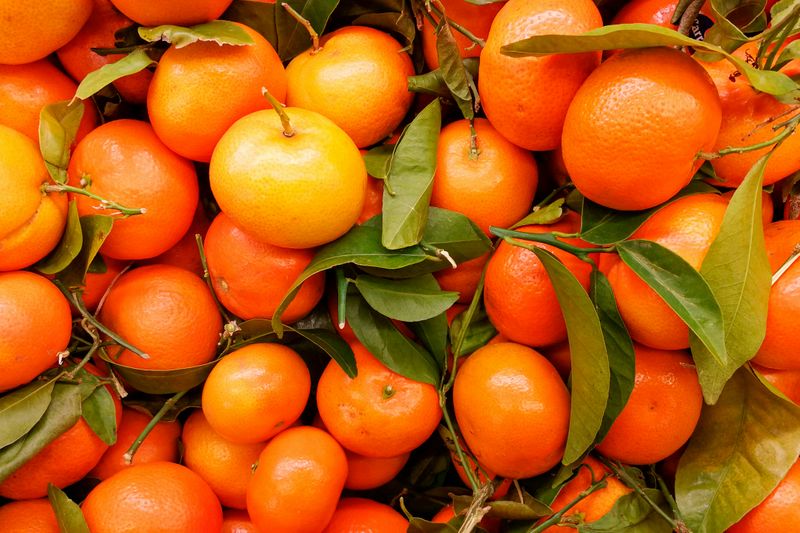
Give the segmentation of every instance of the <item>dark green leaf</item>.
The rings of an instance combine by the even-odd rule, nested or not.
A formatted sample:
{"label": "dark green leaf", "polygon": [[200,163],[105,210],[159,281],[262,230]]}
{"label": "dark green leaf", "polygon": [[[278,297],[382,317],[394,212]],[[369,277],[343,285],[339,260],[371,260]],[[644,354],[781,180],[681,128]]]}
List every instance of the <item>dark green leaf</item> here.
{"label": "dark green leaf", "polygon": [[536,209],[531,213],[513,225],[510,229],[514,229],[528,225],[534,225],[551,224],[557,221],[564,213],[564,206],[565,198],[560,198],[543,207]]}
{"label": "dark green leaf", "polygon": [[490,508],[486,516],[494,518],[513,520],[532,520],[547,516],[553,513],[552,509],[526,492],[522,492],[522,501],[519,501],[519,495],[515,493],[513,499],[503,499],[487,502]]}
{"label": "dark green leaf", "polygon": [[99,215],[80,216],[80,221],[82,241],[79,254],[66,269],[61,270],[56,277],[69,288],[83,286],[85,276],[96,256],[100,248],[112,229],[114,219],[109,216]]}
{"label": "dark green leaf", "polygon": [[44,106],[40,111],[38,133],[40,151],[49,174],[56,183],[67,183],[67,169],[69,162],[71,148],[74,142],[84,111],[84,104],[80,102],[72,102],[65,100]]}
{"label": "dark green leaf", "polygon": [[[448,98],[452,95],[440,69],[439,69],[408,77],[408,91],[415,92]],[[476,58],[467,58],[462,60],[463,67],[469,73],[470,77],[474,79],[477,75],[479,63]]]}
{"label": "dark green leaf", "polygon": [[23,387],[10,392],[0,398],[0,449],[12,444],[29,432],[42,417],[50,404],[53,388],[55,384],[55,379],[36,380]]}
{"label": "dark green leaf", "polygon": [[143,369],[122,365],[101,354],[102,359],[108,363],[132,388],[147,394],[171,394],[188,390],[203,383],[217,362],[216,360],[200,365],[180,369],[162,370]]}
{"label": "dark green leaf", "polygon": [[[311,46],[311,38],[305,27],[296,20],[284,9],[278,7],[277,1],[275,15],[278,44],[278,52],[282,60],[287,61]],[[288,4],[306,20],[307,20],[319,35],[323,34],[329,18],[340,0],[286,0]]]}
{"label": "dark green leaf", "polygon": [[460,527],[464,520],[463,516],[453,517],[448,523],[434,523],[420,518],[414,517],[410,520],[408,528],[406,533],[458,533]]}
{"label": "dark green leaf", "polygon": [[474,82],[471,76],[463,64],[459,48],[451,29],[445,18],[443,16],[436,30],[436,44],[437,54],[441,76],[447,87],[451,96],[456,103],[465,119],[472,120],[475,115],[475,98],[473,94]]}
{"label": "dark green leaf", "polygon": [[[635,492],[631,492],[619,498],[608,513],[592,523],[579,526],[578,531],[582,533],[672,533],[672,527],[644,498]],[[667,515],[671,512],[661,492],[655,489],[645,488],[643,490],[651,500],[657,504]]]}
{"label": "dark green leaf", "polygon": [[386,248],[394,250],[416,245],[421,241],[428,218],[428,208],[432,189],[433,177],[436,167],[438,139],[441,123],[441,106],[439,100],[435,99],[415,117],[398,142],[389,172],[388,182],[389,186],[384,188],[383,200],[382,243]]}
{"label": "dark green leaf", "polygon": [[412,44],[416,35],[416,25],[413,17],[409,15],[409,10],[404,9],[402,12],[382,12],[368,13],[360,16],[352,21],[352,25],[358,25],[369,26],[393,34],[402,38],[404,47],[410,47]]}
{"label": "dark green leaf", "polygon": [[36,270],[44,274],[55,274],[65,269],[79,254],[83,243],[82,231],[76,202],[74,199],[70,201],[67,215],[66,228],[58,245],[50,254],[35,265]]}
{"label": "dark green leaf", "polygon": [[104,442],[110,446],[116,442],[117,435],[116,408],[110,392],[106,387],[100,386],[93,391],[91,395],[82,401],[82,416],[94,433]]}
{"label": "dark green leaf", "polygon": [[50,482],[47,489],[48,498],[55,514],[60,533],[90,533],[90,531],[79,506],[69,498],[66,494]]}
{"label": "dark green leaf", "polygon": [[[493,338],[497,335],[497,331],[489,319],[484,309],[481,305],[477,305],[469,321],[469,326],[464,335],[460,349],[460,354],[469,354],[488,343]],[[451,323],[450,332],[451,344],[455,346],[458,340],[468,316],[469,308],[455,317]]]}
{"label": "dark green leaf", "polygon": [[215,20],[190,27],[184,27],[172,25],[162,25],[150,28],[138,28],[139,37],[148,42],[154,42],[161,41],[170,43],[176,48],[182,48],[197,42],[214,42],[220,45],[229,45],[238,46],[253,45],[254,41],[243,28],[229,21],[219,20]]}
{"label": "dark green leaf", "polygon": [[715,405],[704,407],[698,425],[680,462],[676,476],[675,487],[678,506],[688,526],[696,533],[716,533],[724,531],[765,498],[785,475],[800,453],[800,408],[788,401],[771,394],[748,368],[742,368],[729,380]]}
{"label": "dark green leaf", "polygon": [[375,178],[383,180],[387,178],[395,147],[395,145],[385,144],[370,149],[363,157],[368,174]]}
{"label": "dark green leaf", "polygon": [[800,58],[800,40],[797,40],[790,43],[782,50],[778,56],[776,61],[775,68],[780,68],[784,66],[789,62],[795,59]]}
{"label": "dark green leaf", "polygon": [[407,324],[420,341],[434,357],[440,369],[444,370],[446,364],[447,354],[448,325],[445,312],[426,320],[418,322],[411,322]]}
{"label": "dark green leaf", "polygon": [[584,288],[571,272],[551,253],[543,248],[533,247],[533,251],[546,269],[555,291],[565,319],[570,347],[571,369],[571,406],[568,438],[562,464],[574,463],[592,445],[601,426],[609,395],[610,377],[608,356],[600,321],[594,306]]}
{"label": "dark green leaf", "polygon": [[435,279],[430,273],[414,278],[395,280],[385,279],[363,274],[357,277],[354,283],[364,298],[371,307],[380,313],[390,318],[407,322],[415,322],[429,319],[442,313],[458,300],[458,293],[442,291]]}
{"label": "dark green leaf", "polygon": [[75,97],[85,101],[111,83],[123,77],[137,73],[156,63],[147,53],[145,49],[139,48],[114,63],[109,63],[86,75],[79,85],[76,92]]}
{"label": "dark green leaf", "polygon": [[244,24],[255,30],[271,43],[273,47],[277,50],[278,46],[278,40],[275,16],[276,10],[281,9],[279,4],[275,4],[252,0],[234,0],[230,6],[220,18]]}
{"label": "dark green leaf", "polygon": [[687,325],[709,350],[712,356],[721,363],[726,362],[728,358],[725,347],[725,334],[722,313],[719,304],[705,279],[692,266],[676,253],[654,242],[638,239],[619,243],[616,248],[621,259],[627,265],[648,285],[652,288]]}

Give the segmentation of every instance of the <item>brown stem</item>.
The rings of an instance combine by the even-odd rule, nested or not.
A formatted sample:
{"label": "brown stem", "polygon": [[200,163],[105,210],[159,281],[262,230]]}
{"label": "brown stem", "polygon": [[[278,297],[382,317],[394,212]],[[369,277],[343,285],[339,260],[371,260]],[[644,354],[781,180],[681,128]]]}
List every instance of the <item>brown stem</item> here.
{"label": "brown stem", "polygon": [[312,56],[321,50],[319,43],[319,35],[314,29],[310,22],[301,15],[286,2],[282,2],[281,5],[293,18],[305,28],[312,40],[312,49],[310,53]]}
{"label": "brown stem", "polygon": [[292,137],[296,133],[284,108],[283,104],[276,99],[267,89],[266,87],[262,87],[262,94],[270,103],[280,118],[283,129],[283,133],[285,137]]}
{"label": "brown stem", "polygon": [[705,0],[693,0],[686,8],[681,17],[677,32],[692,38],[691,29],[694,24],[699,13],[705,2]]}

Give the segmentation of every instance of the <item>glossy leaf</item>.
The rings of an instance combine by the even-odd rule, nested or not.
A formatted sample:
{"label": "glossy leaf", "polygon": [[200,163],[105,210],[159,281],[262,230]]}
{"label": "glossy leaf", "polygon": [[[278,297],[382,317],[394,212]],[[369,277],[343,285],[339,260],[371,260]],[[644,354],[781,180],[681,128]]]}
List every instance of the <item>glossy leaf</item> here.
{"label": "glossy leaf", "polygon": [[610,379],[609,362],[600,320],[593,304],[584,288],[571,272],[551,252],[535,246],[532,250],[545,268],[551,281],[565,320],[570,347],[571,369],[571,405],[568,437],[562,463],[567,464],[574,462],[593,444],[603,421],[609,395]]}
{"label": "glossy leaf", "polygon": [[510,229],[514,229],[528,225],[534,225],[551,224],[557,221],[564,213],[564,206],[565,199],[560,198],[545,206],[537,209],[513,225]]}
{"label": "glossy leaf", "polygon": [[197,42],[214,42],[220,45],[229,45],[238,46],[253,45],[254,41],[246,31],[239,26],[228,21],[220,20],[213,20],[208,22],[189,27],[184,27],[172,25],[162,25],[150,28],[143,27],[138,29],[139,37],[148,42],[164,41],[171,44],[176,48],[182,48]]}
{"label": "glossy leaf", "polygon": [[395,145],[385,144],[370,149],[363,157],[368,174],[375,178],[383,180],[387,178],[395,147]]}
{"label": "glossy leaf", "polygon": [[104,355],[99,356],[110,365],[114,371],[118,374],[132,387],[147,394],[171,394],[188,390],[203,383],[217,362],[216,360],[200,365],[180,369],[164,370],[143,369],[119,364]]}
{"label": "glossy leaf", "polygon": [[39,146],[47,171],[56,183],[67,183],[67,168],[69,163],[71,148],[74,142],[84,111],[84,104],[80,102],[71,102],[66,100],[46,105],[41,110],[39,118],[38,134]]}
{"label": "glossy leaf", "polygon": [[768,156],[764,156],[755,164],[734,194],[724,216],[718,236],[711,245],[700,270],[720,305],[724,322],[725,342],[728,358],[723,366],[711,356],[705,346],[695,337],[690,338],[693,356],[706,402],[714,403],[721,393],[726,382],[740,366],[753,357],[758,350],[765,336],[768,304],[771,284],[771,271],[765,248],[762,217],[762,192],[761,183]]}
{"label": "glossy leaf", "polygon": [[[643,498],[633,491],[619,498],[608,513],[594,522],[578,526],[578,532],[583,533],[669,533],[673,531],[672,526]],[[660,491],[644,487],[645,494],[668,514],[671,512]]]}
{"label": "glossy leaf", "polygon": [[419,340],[433,356],[440,369],[444,370],[446,364],[447,354],[448,326],[447,319],[444,312],[429,319],[417,322],[411,322],[407,324]]}
{"label": "glossy leaf", "polygon": [[[306,28],[291,16],[285,9],[279,8],[276,1],[275,19],[278,43],[277,50],[282,60],[288,60],[311,47],[311,39]],[[287,0],[286,2],[306,20],[307,20],[318,34],[322,35],[331,15],[338,4],[340,0]]]}
{"label": "glossy leaf", "polygon": [[477,92],[472,77],[463,64],[459,46],[456,41],[450,26],[443,16],[436,30],[436,46],[439,69],[442,79],[449,90],[450,96],[455,102],[465,119],[472,120],[475,115],[475,100]]}
{"label": "glossy leaf", "polygon": [[42,417],[50,405],[55,379],[35,380],[23,387],[10,392],[0,398],[0,449],[12,444],[29,432]]}
{"label": "glossy leaf", "polygon": [[692,266],[676,253],[654,242],[636,239],[619,243],[616,248],[620,258],[627,265],[649,286],[654,290],[687,325],[707,348],[712,356],[722,364],[728,359],[725,347],[725,336],[722,312],[707,282]]}
{"label": "glossy leaf", "polygon": [[63,270],[79,255],[83,242],[82,232],[80,220],[77,208],[77,202],[73,199],[69,203],[65,230],[58,245],[50,254],[35,265],[36,270],[44,274],[55,274]]}
{"label": "glossy leaf", "polygon": [[61,490],[50,482],[47,489],[47,496],[55,514],[59,529],[63,533],[90,533],[90,531],[79,506],[74,502]]}
{"label": "glossy leaf", "polygon": [[382,243],[386,248],[394,250],[416,245],[421,241],[428,218],[428,210],[437,158],[437,151],[439,132],[441,125],[441,106],[439,100],[435,99],[419,113],[410,124],[398,142],[389,172],[388,187],[384,188],[383,200]]}
{"label": "glossy leaf", "polygon": [[371,307],[380,313],[390,318],[407,322],[415,322],[429,319],[442,313],[458,300],[458,293],[442,291],[435,279],[430,273],[419,277],[399,280],[384,279],[364,274],[358,276],[354,283],[364,298]]}
{"label": "glossy leaf", "polygon": [[116,442],[117,433],[116,414],[116,408],[113,400],[111,394],[106,387],[100,386],[93,391],[91,395],[82,401],[82,416],[92,430],[102,441],[110,446]]}
{"label": "glossy leaf", "polygon": [[[464,334],[460,349],[460,354],[469,354],[484,346],[499,333],[489,319],[483,307],[479,305],[476,308],[469,321],[469,326],[467,330]],[[469,316],[469,308],[455,317],[451,324],[450,331],[451,343],[455,346],[462,333],[462,329]]]}
{"label": "glossy leaf", "polygon": [[790,43],[783,48],[777,58],[775,66],[776,68],[780,68],[784,66],[789,62],[795,59],[800,58],[800,41],[797,40]]}
{"label": "glossy leaf", "polygon": [[80,221],[82,241],[79,254],[66,269],[60,270],[56,278],[60,280],[69,288],[82,286],[85,276],[95,259],[100,248],[112,229],[114,219],[109,216],[99,215],[80,216]]}
{"label": "glossy leaf", "polygon": [[[448,98],[451,97],[451,93],[440,69],[439,69],[408,77],[408,91]],[[462,65],[473,79],[477,76],[479,61],[475,58],[466,58],[462,60]]]}
{"label": "glossy leaf", "polygon": [[513,499],[510,497],[487,502],[490,508],[486,516],[494,518],[513,520],[532,520],[547,516],[553,513],[552,509],[526,492],[522,492],[522,502],[519,495],[515,493]]}
{"label": "glossy leaf", "polygon": [[75,97],[84,101],[100,91],[109,84],[123,77],[137,73],[152,65],[158,63],[150,57],[145,50],[141,48],[137,49],[114,63],[109,63],[86,75],[79,85],[76,91]]}
{"label": "glossy leaf", "polygon": [[255,30],[271,43],[273,47],[277,50],[278,46],[278,41],[276,23],[275,19],[277,10],[281,9],[280,4],[270,3],[253,0],[234,0],[220,18],[244,24]]}
{"label": "glossy leaf", "polygon": [[392,34],[396,37],[402,37],[402,43],[407,49],[411,46],[417,33],[415,21],[408,9],[403,9],[399,12],[376,12],[363,14],[352,21],[352,25],[361,25],[376,28]]}
{"label": "glossy leaf", "polygon": [[681,459],[676,476],[675,489],[678,506],[689,528],[696,533],[721,533],[767,496],[796,461],[800,452],[800,408],[791,402],[773,395],[748,368],[742,368],[729,380],[715,406],[705,405],[700,420],[689,444]]}

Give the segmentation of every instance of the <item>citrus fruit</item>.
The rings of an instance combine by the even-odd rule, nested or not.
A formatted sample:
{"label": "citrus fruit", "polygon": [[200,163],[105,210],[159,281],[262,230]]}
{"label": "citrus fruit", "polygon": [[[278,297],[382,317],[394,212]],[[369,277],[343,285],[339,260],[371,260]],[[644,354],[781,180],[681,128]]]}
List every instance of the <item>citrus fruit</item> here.
{"label": "citrus fruit", "polygon": [[[444,9],[444,15],[451,21],[456,23],[470,31],[475,37],[486,40],[494,17],[506,2],[495,2],[483,5],[473,4],[459,0],[442,0],[440,4]],[[421,30],[423,51],[425,62],[429,69],[433,70],[439,67],[435,28],[428,18],[424,16],[422,31]],[[451,30],[459,53],[462,58],[479,57],[481,52],[482,48],[460,32],[451,26]]]}
{"label": "citrus fruit", "polygon": [[175,0],[165,3],[156,3],[142,2],[135,0],[111,0],[115,7],[129,18],[144,26],[156,26],[165,24],[183,26],[190,26],[214,20],[220,17],[227,7],[231,4],[232,0]]}
{"label": "citrus fruit", "polygon": [[778,370],[765,367],[753,363],[752,367],[767,381],[775,387],[788,398],[796,404],[800,405],[800,370]]}
{"label": "citrus fruit", "polygon": [[372,533],[406,533],[410,523],[399,513],[389,506],[375,501],[363,498],[348,497],[340,500],[330,521],[323,531],[325,533],[351,533],[355,531],[368,531]]}
{"label": "citrus fruit", "polygon": [[200,235],[203,240],[211,223],[205,214],[202,206],[198,205],[190,227],[177,243],[161,254],[152,258],[143,261],[144,264],[167,264],[180,267],[194,273],[200,277],[204,277],[204,270],[199,251],[196,235]]}
{"label": "citrus fruit", "polygon": [[0,532],[5,533],[61,533],[51,503],[45,498],[38,499],[10,502],[0,507]]}
{"label": "citrus fruit", "polygon": [[[84,280],[83,290],[81,294],[82,299],[85,306],[90,312],[94,312],[111,286],[122,272],[129,267],[130,262],[101,257],[105,266],[105,272],[88,272]],[[78,316],[78,310],[73,306],[73,315]]]}
{"label": "citrus fruit", "polygon": [[467,304],[471,302],[475,292],[485,265],[489,258],[488,253],[460,264],[455,268],[447,268],[437,271],[434,275],[442,290],[459,292],[458,303]]}
{"label": "citrus fruit", "polygon": [[344,487],[351,490],[369,490],[383,485],[394,479],[408,461],[411,453],[405,453],[391,457],[369,457],[358,454],[345,449],[348,467],[348,472]]}
{"label": "citrus fruit", "polygon": [[247,512],[239,509],[223,509],[223,519],[221,533],[259,533],[252,521],[251,521]]}
{"label": "citrus fruit", "polygon": [[[679,27],[670,23],[677,4],[668,0],[633,0],[626,3],[618,13],[613,18],[611,24],[649,23],[675,30]],[[702,7],[692,28],[692,37],[702,40],[705,31],[713,22],[710,5],[706,3]]]}
{"label": "citrus fruit", "polygon": [[789,524],[800,523],[800,472],[800,463],[795,462],[774,490],[760,503],[735,524],[728,529],[726,533],[755,533],[785,531]]}

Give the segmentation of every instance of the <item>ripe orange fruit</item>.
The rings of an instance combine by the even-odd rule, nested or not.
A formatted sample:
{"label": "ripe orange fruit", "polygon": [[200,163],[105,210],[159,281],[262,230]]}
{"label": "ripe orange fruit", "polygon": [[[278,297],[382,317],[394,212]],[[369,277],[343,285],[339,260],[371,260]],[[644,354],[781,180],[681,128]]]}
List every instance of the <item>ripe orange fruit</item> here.
{"label": "ripe orange fruit", "polygon": [[0,125],[0,271],[16,270],[27,267],[44,257],[58,244],[66,224],[67,208],[67,198],[64,194],[52,192],[44,194],[41,188],[51,181],[37,146],[31,139],[11,128]]}
{"label": "ripe orange fruit", "polygon": [[10,502],[0,507],[0,530],[4,533],[61,533],[53,509],[47,498]]}
{"label": "ripe orange fruit", "polygon": [[363,160],[353,141],[334,123],[317,113],[299,108],[286,108],[295,134],[286,138],[278,113],[271,110],[255,112],[237,121],[225,134],[217,145],[210,166],[211,189],[220,207],[238,227],[261,241],[287,248],[309,248],[332,241],[347,232],[359,218],[364,202],[367,176]]}
{"label": "ripe orange fruit", "polygon": [[232,352],[222,358],[209,375],[203,388],[202,401],[203,412],[212,428],[224,438],[237,443],[252,443],[263,442],[293,424],[303,412],[310,394],[311,382],[309,371],[303,359],[292,349],[276,343],[258,343],[248,345]]}
{"label": "ripe orange fruit", "polygon": [[411,106],[413,95],[407,88],[407,78],[414,74],[412,62],[402,45],[389,35],[376,29],[362,26],[349,26],[325,35],[320,41],[320,50],[310,49],[296,56],[287,66],[286,73],[288,84],[286,95],[287,105],[317,112],[327,117],[347,133],[359,148],[369,146],[389,136],[400,123]]}
{"label": "ripe orange fruit", "polygon": [[[215,291],[221,303],[231,312],[243,319],[262,318],[271,318],[292,284],[315,256],[312,249],[294,249],[278,247],[256,239],[236,226],[225,213],[220,213],[213,221],[206,236],[205,247],[209,271]],[[309,313],[322,297],[325,285],[324,273],[319,273],[305,282],[282,316],[282,321],[288,323],[295,322]]]}
{"label": "ripe orange fruit", "polygon": [[166,3],[149,3],[136,0],[112,0],[113,5],[132,20],[144,26],[155,26],[167,24],[182,26],[190,26],[218,19],[233,0],[176,0]]}
{"label": "ripe orange fruit", "polygon": [[186,467],[170,462],[155,462],[133,466],[118,473],[97,485],[84,500],[82,511],[90,530],[94,533],[132,533],[146,531],[150,533],[163,533],[179,531],[202,533],[216,533],[220,531],[222,520],[222,507],[206,481]]}
{"label": "ripe orange fruit", "polygon": [[[675,11],[676,4],[668,0],[632,0],[626,3],[613,19],[611,24],[649,23],[675,30],[677,30],[679,26],[671,24],[671,19]],[[713,14],[708,3],[705,3],[701,9],[698,19],[701,23],[697,30],[702,32],[700,36],[705,32],[704,26],[712,23],[712,18]],[[692,36],[698,39],[698,35],[694,34]]]}
{"label": "ripe orange fruit", "polygon": [[475,351],[461,366],[456,376],[453,392],[453,403],[456,417],[464,439],[477,460],[498,475],[513,479],[526,478],[546,472],[562,459],[569,424],[570,396],[556,369],[540,354],[529,347],[510,342],[487,345]]}
{"label": "ripe orange fruit", "polygon": [[[566,325],[552,285],[543,265],[533,252],[502,241],[489,261],[485,278],[484,301],[489,318],[498,331],[512,341],[534,346],[543,346],[566,340]],[[584,287],[588,289],[591,266],[573,255],[546,244],[530,243],[555,254],[576,277]],[[579,226],[579,216],[571,214],[553,225],[535,225],[518,228],[521,232],[538,233],[555,231],[562,232],[575,232]],[[563,239],[567,243],[584,246],[579,239]]]}
{"label": "ripe orange fruit", "polygon": [[784,531],[793,527],[788,525],[800,523],[800,463],[796,462],[789,470],[784,478],[770,494],[762,502],[749,512],[738,522],[728,529],[726,533],[760,533]]}
{"label": "ripe orange fruit", "polygon": [[23,64],[42,59],[65,44],[76,35],[89,16],[92,9],[92,0],[48,0],[30,4],[5,0],[0,5],[0,32],[4,36],[0,48],[0,64]]}
{"label": "ripe orange fruit", "polygon": [[778,370],[765,367],[752,363],[753,368],[788,398],[795,403],[800,405],[800,370]]}
{"label": "ripe orange fruit", "polygon": [[[164,144],[180,155],[197,161],[208,162],[217,143],[228,128],[241,117],[260,109],[270,108],[270,104],[261,94],[264,85],[277,100],[284,101],[286,92],[286,75],[280,59],[271,44],[262,36],[247,26],[239,25],[253,40],[255,44],[242,46],[222,45],[208,41],[198,41],[182,48],[170,47],[160,60],[150,85],[147,97],[148,114],[154,129]],[[204,126],[198,127],[197,120],[202,120]],[[187,11],[192,14],[197,10],[193,7]]]}
{"label": "ripe orange fruit", "polygon": [[207,217],[201,205],[198,205],[190,227],[177,243],[166,251],[159,255],[144,261],[144,264],[167,264],[180,267],[194,273],[202,278],[204,275],[204,271],[196,238],[197,234],[201,235],[204,239],[211,222]]}
{"label": "ripe orange fruit", "polygon": [[57,362],[59,352],[65,351],[70,340],[72,325],[69,305],[66,299],[56,287],[44,277],[25,271],[0,273],[0,326],[4,334],[0,338],[0,392],[8,390],[27,383]]}
{"label": "ripe orange fruit", "polygon": [[[441,5],[447,18],[467,29],[478,38],[486,40],[493,20],[505,2],[498,2],[482,5],[476,5],[460,0],[442,0]],[[438,56],[436,42],[435,28],[426,17],[423,17],[422,40],[423,52],[426,64],[431,71],[439,67]],[[451,31],[456,42],[457,47],[462,58],[479,57],[482,49],[479,45],[474,43],[455,28],[451,27]]]}
{"label": "ripe orange fruit", "polygon": [[[766,191],[762,191],[762,220],[765,227],[772,222],[774,215],[774,205],[771,194]],[[730,189],[727,191],[722,193],[721,196],[729,201],[737,189]]]}
{"label": "ripe orange fruit", "polygon": [[315,533],[323,530],[333,515],[341,493],[347,473],[347,463],[341,446],[326,432],[317,428],[305,426],[287,429],[271,440],[259,456],[258,465],[247,489],[247,510],[253,522],[260,530],[278,533]]}
{"label": "ripe orange fruit", "polygon": [[[711,244],[717,235],[728,204],[727,199],[711,194],[699,194],[685,197],[675,201],[661,209],[649,219],[632,235],[631,239],[643,239],[655,242],[673,251],[698,270]],[[608,277],[615,294],[620,313],[632,338],[639,342],[652,347],[667,350],[689,348],[689,329],[674,311],[642,280],[624,263],[618,261],[609,269]]]}
{"label": "ripe orange fruit", "polygon": [[451,268],[447,268],[437,271],[434,275],[440,286],[443,291],[453,291],[459,293],[458,303],[467,304],[471,302],[483,271],[484,266],[490,257],[488,253],[473,259],[466,261],[458,265],[455,269]]}
{"label": "ripe orange fruit", "polygon": [[[149,124],[137,120],[123,119],[106,123],[92,131],[76,146],[68,168],[69,184],[77,187],[83,184],[88,191],[129,208],[145,208],[146,213],[115,220],[113,229],[101,247],[102,254],[118,259],[145,259],[162,253],[178,242],[190,226],[198,200],[199,191],[196,173],[191,163],[168,149],[158,138]],[[74,194],[80,215],[114,213],[112,209],[103,209],[99,202],[86,196]]]}
{"label": "ripe orange fruit", "polygon": [[571,356],[568,340],[554,345],[543,348],[542,352],[558,371],[562,378],[566,381],[570,375],[571,369]]}
{"label": "ripe orange fruit", "polygon": [[126,349],[108,351],[113,359],[123,365],[146,369],[175,369],[189,367],[205,363],[214,358],[222,325],[222,321],[210,291],[203,281],[195,275],[183,269],[169,265],[147,265],[123,273],[109,292],[98,317],[102,323],[134,346],[149,355],[150,359],[144,359]]}
{"label": "ripe orange fruit", "polygon": [[345,449],[348,466],[348,472],[344,487],[351,490],[367,490],[381,486],[392,480],[402,469],[408,461],[410,454],[406,453],[391,457],[369,457],[358,454]]}
{"label": "ripe orange fruit", "polygon": [[239,509],[223,509],[223,519],[221,533],[258,533],[256,527],[251,520],[247,512]]}
{"label": "ripe orange fruit", "polygon": [[350,497],[340,500],[331,519],[323,533],[351,533],[355,531],[368,531],[372,533],[405,533],[409,526],[408,520],[390,506],[369,499]]}
{"label": "ripe orange fruit", "polygon": [[460,120],[449,124],[441,130],[437,151],[437,166],[432,188],[431,205],[459,212],[467,216],[488,235],[490,226],[505,228],[513,224],[529,213],[538,183],[538,174],[535,160],[532,154],[511,143],[498,133],[487,120],[479,118],[474,121],[479,155],[472,155],[470,151],[470,126],[468,120]]}
{"label": "ripe orange fruit", "polygon": [[557,0],[509,0],[496,15],[480,58],[478,89],[486,116],[495,128],[512,143],[529,150],[551,150],[559,146],[566,113],[571,100],[585,79],[600,64],[601,52],[514,58],[500,53],[502,46],[536,35],[569,33],[580,34],[603,25],[601,16],[594,3],[589,0],[579,0],[567,3]]}
{"label": "ripe orange fruit", "polygon": [[[94,312],[112,284],[124,269],[129,266],[129,262],[108,258],[103,258],[106,267],[106,271],[101,273],[96,273],[88,272],[85,278],[85,284],[81,295],[85,306],[90,312]],[[78,310],[72,306],[73,316],[78,316]]]}
{"label": "ripe orange fruit", "polygon": [[633,391],[627,403],[604,439],[596,448],[598,452],[610,458],[629,464],[650,464],[665,459],[686,443],[695,429],[703,403],[702,394],[693,361],[685,351],[669,351],[650,348],[638,344],[634,346],[636,374]]}
{"label": "ripe orange fruit", "polygon": [[562,139],[564,162],[575,185],[584,196],[604,206],[620,210],[638,210],[653,207],[669,199],[689,182],[703,161],[697,157],[699,151],[711,151],[716,140],[722,114],[719,98],[708,74],[687,54],[671,48],[658,47],[626,50],[611,57],[589,76],[575,95],[566,115]]}
{"label": "ripe orange fruit", "polygon": [[355,355],[358,374],[355,378],[349,378],[336,362],[330,361],[319,380],[316,398],[320,416],[331,434],[347,449],[369,457],[390,457],[409,452],[422,444],[435,430],[442,415],[436,390],[432,385],[418,382],[399,375],[386,367],[371,354],[360,343],[354,342],[351,346]]}
{"label": "ripe orange fruit", "polygon": [[[146,426],[151,421],[152,417],[137,410],[125,407],[122,411],[122,416],[117,432],[117,441],[103,455],[95,467],[89,472],[89,476],[102,480],[107,479],[119,471],[132,466],[124,460],[124,455]],[[158,422],[143,441],[133,457],[132,464],[141,464],[159,461],[177,462],[179,457],[178,442],[181,432],[181,425],[175,421],[168,422],[163,420]]]}

